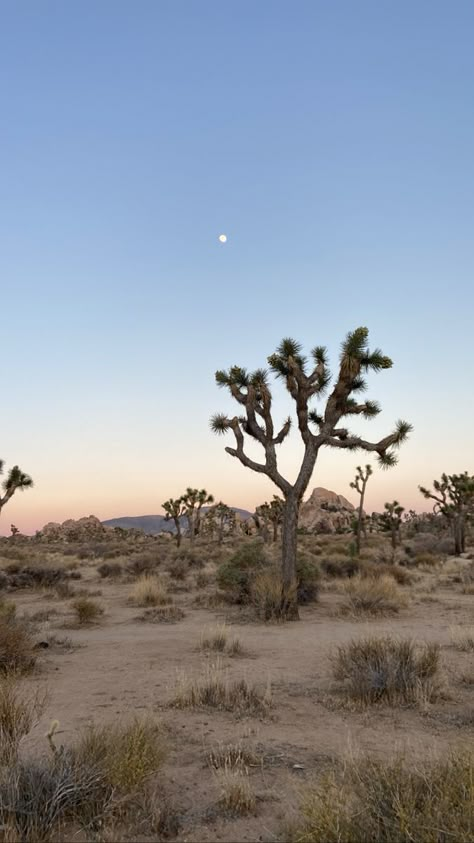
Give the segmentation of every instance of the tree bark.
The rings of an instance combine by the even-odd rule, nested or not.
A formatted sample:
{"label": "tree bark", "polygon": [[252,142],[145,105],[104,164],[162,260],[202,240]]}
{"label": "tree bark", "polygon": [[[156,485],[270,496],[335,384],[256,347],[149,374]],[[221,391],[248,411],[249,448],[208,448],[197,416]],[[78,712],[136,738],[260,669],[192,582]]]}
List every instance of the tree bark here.
{"label": "tree bark", "polygon": [[299,509],[299,500],[293,493],[287,496],[283,513],[282,530],[282,601],[281,610],[282,616],[289,620],[295,620],[299,619],[297,600],[296,556],[297,552],[297,533]]}
{"label": "tree bark", "polygon": [[464,552],[465,546],[464,526],[464,522],[462,516],[455,518],[453,525],[453,529],[455,546],[455,555],[458,556]]}
{"label": "tree bark", "polygon": [[179,518],[177,518],[176,520],[175,518],[175,523],[177,531],[176,537],[177,547],[179,548],[181,544],[181,537],[182,539],[181,532],[181,528]]}
{"label": "tree bark", "polygon": [[278,524],[275,520],[274,522],[273,525],[273,543],[275,543],[277,542],[278,534]]}

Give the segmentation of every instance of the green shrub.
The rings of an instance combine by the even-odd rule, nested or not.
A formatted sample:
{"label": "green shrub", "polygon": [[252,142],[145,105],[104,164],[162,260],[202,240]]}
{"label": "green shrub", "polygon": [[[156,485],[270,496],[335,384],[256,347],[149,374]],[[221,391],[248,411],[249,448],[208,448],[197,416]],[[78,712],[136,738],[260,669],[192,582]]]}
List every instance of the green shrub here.
{"label": "green shrub", "polygon": [[235,603],[248,603],[250,598],[251,582],[256,573],[267,567],[271,564],[265,549],[262,543],[253,541],[243,545],[231,556],[229,560],[220,565],[217,572],[217,583],[222,590],[226,591]]}

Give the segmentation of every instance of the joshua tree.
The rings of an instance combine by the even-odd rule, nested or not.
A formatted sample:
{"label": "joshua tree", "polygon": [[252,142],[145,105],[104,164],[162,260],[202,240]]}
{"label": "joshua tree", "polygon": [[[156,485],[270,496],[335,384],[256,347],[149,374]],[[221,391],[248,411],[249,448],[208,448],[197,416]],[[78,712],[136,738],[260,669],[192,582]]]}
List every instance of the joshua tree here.
{"label": "joshua tree", "polygon": [[402,521],[402,515],[405,509],[396,501],[384,503],[385,511],[380,516],[380,520],[383,529],[391,532],[391,539],[392,549],[395,550],[400,541],[400,528]]}
{"label": "joshua tree", "polygon": [[254,519],[257,527],[265,543],[269,541],[270,506],[270,505],[266,502],[256,507],[254,515]]}
{"label": "joshua tree", "polygon": [[[9,472],[6,479],[3,484],[4,493],[3,497],[0,493],[0,513],[3,508],[13,496],[17,490],[23,491],[24,490],[33,487],[33,479],[21,471],[18,466],[14,466]],[[4,461],[0,459],[0,474],[3,474]]]}
{"label": "joshua tree", "polygon": [[425,498],[434,500],[433,512],[439,513],[446,517],[452,528],[455,545],[455,555],[459,555],[465,551],[465,522],[474,510],[474,476],[470,476],[467,471],[461,474],[447,475],[443,473],[440,481],[433,481],[434,493],[419,485],[419,489]]}
{"label": "joshua tree", "polygon": [[20,530],[13,524],[12,523],[10,528],[11,532],[11,537],[13,538],[20,533]]}
{"label": "joshua tree", "polygon": [[235,529],[236,521],[235,511],[220,501],[213,509],[217,521],[218,539],[219,544],[222,544],[225,528],[230,532],[231,532]]}
{"label": "joshua tree", "polygon": [[357,491],[360,497],[356,527],[356,541],[357,555],[360,555],[361,545],[361,537],[362,529],[364,532],[364,536],[366,536],[365,520],[363,507],[366,488],[369,477],[373,474],[370,463],[365,466],[365,473],[361,466],[357,466],[357,473],[354,481],[350,483],[350,487]]}
{"label": "joshua tree", "polygon": [[269,505],[269,518],[273,527],[273,542],[276,543],[278,536],[278,528],[282,523],[284,508],[284,501],[276,495],[274,495],[272,500]]}
{"label": "joshua tree", "polygon": [[214,502],[214,497],[204,489],[199,490],[188,487],[181,500],[185,507],[185,514],[188,521],[189,534],[191,543],[194,543],[195,536],[199,533],[200,526],[201,508],[205,504]]}
{"label": "joshua tree", "polygon": [[186,508],[183,502],[182,498],[174,499],[170,498],[161,505],[165,511],[165,521],[173,520],[176,527],[176,537],[177,547],[180,548],[182,536],[181,529],[181,518],[186,512]]}
{"label": "joshua tree", "polygon": [[[377,442],[370,442],[350,433],[340,422],[348,416],[360,416],[370,418],[378,414],[380,409],[377,403],[369,400],[359,404],[352,395],[366,388],[362,374],[392,367],[392,361],[378,349],[370,353],[368,346],[368,329],[361,327],[348,334],[342,345],[338,378],[322,412],[310,408],[311,399],[322,395],[330,383],[326,349],[318,345],[311,353],[312,362],[309,370],[300,344],[292,339],[284,339],[268,360],[270,370],[283,381],[295,404],[299,430],[304,444],[304,455],[295,483],[291,483],[278,470],[276,449],[288,436],[291,426],[291,418],[287,419],[276,433],[272,412],[272,395],[267,371],[262,368],[250,373],[238,366],[215,372],[217,385],[227,388],[244,413],[232,417],[218,413],[210,421],[214,433],[223,434],[231,430],[235,437],[237,447],[225,447],[227,452],[253,471],[267,475],[281,491],[285,501],[282,525],[282,582],[281,615],[288,618],[298,618],[296,595],[296,557],[299,508],[313,471],[321,447],[328,447],[375,452],[382,466],[389,467],[396,463],[394,449],[405,440],[412,426],[400,420],[392,433]],[[244,451],[245,435],[259,443],[265,452],[264,462],[257,462]]]}

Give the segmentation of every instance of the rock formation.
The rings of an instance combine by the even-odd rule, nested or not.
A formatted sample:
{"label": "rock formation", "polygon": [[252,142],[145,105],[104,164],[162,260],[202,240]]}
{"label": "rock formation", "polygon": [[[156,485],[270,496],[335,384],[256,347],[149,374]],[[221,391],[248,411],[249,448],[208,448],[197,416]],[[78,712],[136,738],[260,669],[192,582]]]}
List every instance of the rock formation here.
{"label": "rock formation", "polygon": [[352,523],[356,513],[354,506],[343,496],[318,486],[313,491],[309,499],[300,506],[299,526],[311,532],[327,533],[351,532]]}

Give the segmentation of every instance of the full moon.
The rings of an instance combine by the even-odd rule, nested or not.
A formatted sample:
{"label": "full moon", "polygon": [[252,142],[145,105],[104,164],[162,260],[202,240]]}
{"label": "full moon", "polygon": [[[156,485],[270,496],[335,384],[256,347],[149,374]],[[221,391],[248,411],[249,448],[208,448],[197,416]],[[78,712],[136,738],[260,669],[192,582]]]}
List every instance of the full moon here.
{"label": "full moon", "polygon": [[219,238],[218,238],[221,243],[225,243],[227,240],[227,236],[224,234],[219,235]]}

